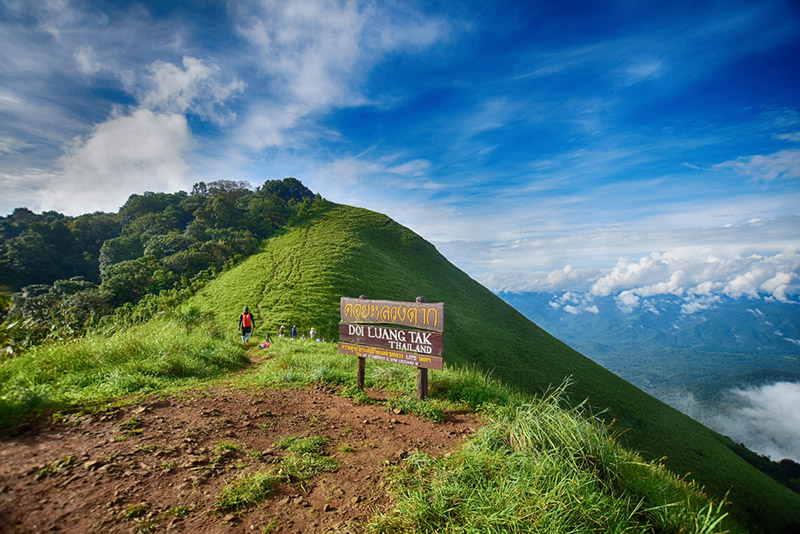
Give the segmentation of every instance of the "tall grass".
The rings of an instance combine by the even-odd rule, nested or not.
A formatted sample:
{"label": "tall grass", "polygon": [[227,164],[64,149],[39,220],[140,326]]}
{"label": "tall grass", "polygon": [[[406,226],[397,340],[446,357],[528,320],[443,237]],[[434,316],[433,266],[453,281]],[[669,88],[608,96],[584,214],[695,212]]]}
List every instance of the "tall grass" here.
{"label": "tall grass", "polygon": [[412,455],[395,469],[391,477],[390,491],[396,498],[396,505],[387,512],[377,514],[368,525],[368,532],[466,533],[521,532],[564,533],[592,532],[643,533],[695,533],[720,532],[719,525],[726,515],[719,505],[657,464],[651,464],[623,448],[596,419],[563,408],[563,385],[545,397],[520,405],[490,408],[490,424],[452,455],[436,458],[421,453]]}
{"label": "tall grass", "polygon": [[[438,459],[425,454],[413,454],[392,473],[390,490],[397,502],[391,511],[376,515],[367,527],[369,532],[584,532],[679,533],[744,532],[737,522],[728,519],[724,501],[714,502],[694,484],[684,481],[658,462],[650,462],[624,448],[615,435],[582,404],[572,408],[566,400],[569,380],[540,398],[512,391],[476,368],[447,368],[430,374],[431,404],[450,406],[456,404],[480,411],[489,424],[455,453]],[[356,358],[336,354],[334,344],[280,340],[269,349],[269,360],[255,373],[236,379],[242,386],[301,387],[318,384],[350,387],[355,380]],[[415,370],[394,364],[367,361],[366,384],[413,400]],[[390,397],[386,405],[395,406]]]}
{"label": "tall grass", "polygon": [[247,360],[244,349],[234,336],[222,334],[213,322],[198,316],[189,316],[172,314],[106,335],[97,332],[75,341],[48,344],[35,347],[19,357],[0,363],[0,425],[11,424],[25,414],[44,410],[57,411],[80,405],[92,405],[128,394],[163,391],[177,385],[184,385],[240,368]]}

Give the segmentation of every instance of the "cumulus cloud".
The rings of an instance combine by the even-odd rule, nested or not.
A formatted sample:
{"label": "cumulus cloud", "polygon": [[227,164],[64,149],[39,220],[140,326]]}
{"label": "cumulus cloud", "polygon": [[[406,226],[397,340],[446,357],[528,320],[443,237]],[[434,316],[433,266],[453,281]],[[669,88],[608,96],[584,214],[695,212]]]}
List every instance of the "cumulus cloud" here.
{"label": "cumulus cloud", "polygon": [[[634,261],[621,258],[612,269],[605,270],[593,268],[579,269],[569,265],[563,268],[536,275],[520,272],[492,273],[479,277],[480,281],[495,291],[522,292],[528,291],[566,293],[574,300],[576,294],[585,294],[587,304],[595,297],[613,296],[619,308],[627,313],[645,305],[654,314],[658,310],[648,303],[648,298],[663,295],[676,296],[684,300],[681,309],[684,314],[697,313],[714,307],[720,303],[723,297],[773,300],[786,303],[800,301],[800,253],[791,249],[769,255],[724,256],[720,254],[702,254],[693,249],[648,254]],[[575,308],[567,309],[564,302],[554,301],[562,310],[576,312]]]}
{"label": "cumulus cloud", "polygon": [[681,306],[681,312],[684,314],[689,315],[713,308],[723,300],[719,295],[690,295],[685,298],[685,302]]}
{"label": "cumulus cloud", "polygon": [[640,303],[640,299],[634,292],[630,291],[623,291],[615,297],[618,307],[627,313],[631,312],[638,307]]}
{"label": "cumulus cloud", "polygon": [[59,160],[60,172],[42,199],[41,203],[68,214],[76,214],[97,210],[116,210],[124,203],[132,190],[139,191],[151,190],[156,191],[174,190],[186,187],[189,167],[184,158],[185,153],[192,148],[193,142],[186,118],[182,114],[158,113],[145,109],[138,109],[127,115],[117,114],[95,127],[87,137],[76,139],[74,143]]}
{"label": "cumulus cloud", "polygon": [[582,313],[586,313],[599,314],[599,309],[596,305],[592,304],[592,296],[584,292],[565,292],[548,303],[552,308],[561,309],[567,313],[574,315],[578,315]]}
{"label": "cumulus cloud", "polygon": [[638,306],[639,298],[660,295],[672,295],[684,297],[686,303],[683,308],[685,313],[693,313],[710,307],[718,301],[720,294],[734,298],[745,297],[757,299],[764,297],[787,303],[798,291],[797,282],[800,278],[800,253],[777,254],[773,256],[752,255],[744,258],[723,258],[711,255],[705,258],[683,257],[672,254],[653,253],[634,262],[621,259],[610,272],[596,280],[589,291],[594,295],[603,296],[615,294],[621,309],[629,311]]}

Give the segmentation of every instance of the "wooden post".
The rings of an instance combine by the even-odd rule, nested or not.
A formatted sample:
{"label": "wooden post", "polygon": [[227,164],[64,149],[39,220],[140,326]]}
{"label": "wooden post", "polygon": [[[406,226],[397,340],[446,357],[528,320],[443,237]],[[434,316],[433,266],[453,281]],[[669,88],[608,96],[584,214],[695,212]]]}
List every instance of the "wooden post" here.
{"label": "wooden post", "polygon": [[425,400],[427,396],[428,392],[428,368],[418,368],[417,383],[416,394],[418,402],[419,401]]}
{"label": "wooden post", "polygon": [[[357,380],[357,387],[362,390],[364,389],[365,379],[365,368],[366,358],[362,357],[358,357]],[[363,294],[359,296],[359,300],[364,300],[368,298]]]}
{"label": "wooden post", "polygon": [[365,377],[365,366],[366,358],[362,357],[358,357],[357,380],[357,387],[362,390],[364,389]]}
{"label": "wooden post", "polygon": [[[428,392],[428,368],[418,368],[416,397],[418,401],[422,401],[426,399]],[[414,300],[418,303],[425,303],[426,301],[425,296],[419,296]]]}

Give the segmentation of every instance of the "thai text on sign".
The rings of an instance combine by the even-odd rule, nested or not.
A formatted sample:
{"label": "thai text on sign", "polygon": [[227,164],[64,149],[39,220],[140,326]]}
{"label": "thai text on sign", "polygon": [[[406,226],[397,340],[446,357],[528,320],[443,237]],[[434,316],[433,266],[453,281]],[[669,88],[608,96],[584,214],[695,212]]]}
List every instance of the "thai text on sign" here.
{"label": "thai text on sign", "polygon": [[444,303],[403,302],[342,297],[340,304],[342,322],[352,323],[385,324],[409,327],[444,332]]}

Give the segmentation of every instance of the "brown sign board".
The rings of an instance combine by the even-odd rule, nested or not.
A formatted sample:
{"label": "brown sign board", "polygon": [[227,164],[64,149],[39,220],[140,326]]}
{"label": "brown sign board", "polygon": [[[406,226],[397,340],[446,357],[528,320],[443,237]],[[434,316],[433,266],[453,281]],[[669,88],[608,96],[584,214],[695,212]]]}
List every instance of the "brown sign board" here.
{"label": "brown sign board", "polygon": [[338,351],[340,354],[351,355],[374,360],[383,361],[413,366],[425,369],[443,370],[443,357],[420,354],[412,354],[380,347],[372,347],[343,342],[338,342]]}
{"label": "brown sign board", "polygon": [[440,332],[444,332],[444,303],[403,302],[342,297],[340,303],[342,322],[349,323],[380,324],[402,326]]}
{"label": "brown sign board", "polygon": [[339,341],[371,346],[375,346],[399,351],[441,356],[443,348],[443,334],[439,332],[405,329],[381,326],[340,323],[339,328]]}

